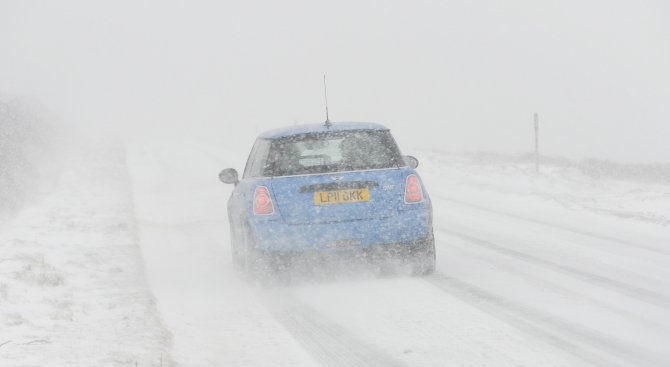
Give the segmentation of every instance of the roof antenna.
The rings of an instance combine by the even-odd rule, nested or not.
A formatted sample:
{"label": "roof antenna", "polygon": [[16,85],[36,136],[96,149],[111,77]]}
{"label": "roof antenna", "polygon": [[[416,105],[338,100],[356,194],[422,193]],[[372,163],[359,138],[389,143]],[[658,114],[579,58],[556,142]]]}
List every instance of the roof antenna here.
{"label": "roof antenna", "polygon": [[325,124],[324,122],[325,127],[329,129],[332,125],[332,123],[330,122],[328,110],[327,90],[326,80],[326,76],[325,73],[323,77],[324,87],[325,106],[326,110],[326,119]]}

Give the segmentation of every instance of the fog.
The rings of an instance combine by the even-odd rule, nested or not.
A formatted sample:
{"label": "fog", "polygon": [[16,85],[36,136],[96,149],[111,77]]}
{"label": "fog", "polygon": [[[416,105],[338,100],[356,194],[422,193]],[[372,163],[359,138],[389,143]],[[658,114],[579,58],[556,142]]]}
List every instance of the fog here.
{"label": "fog", "polygon": [[[0,0],[0,359],[0,365],[135,366],[591,366],[670,366],[670,147],[670,4],[665,1],[330,1],[12,1]],[[326,120],[323,77],[327,78],[331,133],[295,137],[295,129],[272,134],[249,153],[258,134],[269,129]],[[533,115],[539,113],[541,157],[534,157]],[[347,121],[381,122],[393,132],[373,124],[343,124]],[[247,156],[253,164],[239,179]]]}
{"label": "fog", "polygon": [[532,115],[539,112],[541,123],[541,149],[545,154],[575,158],[595,157],[621,161],[670,162],[667,140],[670,130],[670,6],[664,1],[582,1],[542,2],[517,0],[513,1],[324,2],[302,1],[268,2],[58,1],[3,1],[0,5],[0,96],[35,100],[61,121],[99,128],[112,127],[126,134],[197,134],[220,140],[221,144],[239,148],[243,157],[257,133],[276,126],[324,121],[322,74],[327,74],[331,118],[335,121],[378,121],[390,126],[401,145],[459,151],[525,152],[532,149]]}

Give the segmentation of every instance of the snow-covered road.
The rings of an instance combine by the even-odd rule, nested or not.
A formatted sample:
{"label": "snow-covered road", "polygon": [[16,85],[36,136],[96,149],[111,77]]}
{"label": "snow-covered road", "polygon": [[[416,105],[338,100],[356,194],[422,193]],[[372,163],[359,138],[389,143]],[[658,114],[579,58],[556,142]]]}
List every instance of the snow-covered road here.
{"label": "snow-covered road", "polygon": [[[239,154],[203,144],[180,141],[181,149],[159,139],[151,142],[129,141],[128,158],[141,243],[149,280],[163,320],[173,335],[173,358],[182,366],[539,366],[670,366],[670,231],[664,223],[608,215],[590,208],[613,207],[635,213],[637,202],[619,203],[615,190],[630,190],[619,183],[596,182],[575,173],[548,172],[536,178],[524,166],[478,166],[435,152],[419,153],[420,169],[434,202],[438,261],[437,274],[426,278],[342,274],[332,279],[268,288],[250,285],[235,274],[230,264],[229,241],[225,204],[231,189],[215,179],[220,168],[242,166]],[[670,188],[654,186],[654,193],[667,200]],[[654,213],[667,220],[662,209]],[[649,214],[648,206],[638,210]]]}

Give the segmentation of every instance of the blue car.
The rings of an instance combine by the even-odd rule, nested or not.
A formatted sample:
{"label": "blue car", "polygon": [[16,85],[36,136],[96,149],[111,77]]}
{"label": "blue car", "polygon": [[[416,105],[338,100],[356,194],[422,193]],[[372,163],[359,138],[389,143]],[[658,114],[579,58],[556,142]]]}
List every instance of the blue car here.
{"label": "blue car", "polygon": [[241,180],[235,169],[227,168],[218,175],[222,182],[235,185],[228,206],[233,262],[236,266],[252,274],[291,266],[292,259],[306,255],[349,255],[372,260],[393,258],[411,266],[413,274],[422,275],[432,273],[435,268],[435,250],[432,226],[432,206],[427,192],[415,168],[419,165],[415,157],[402,155],[388,128],[375,123],[328,123],[294,126],[265,132],[258,137],[251,151]]}

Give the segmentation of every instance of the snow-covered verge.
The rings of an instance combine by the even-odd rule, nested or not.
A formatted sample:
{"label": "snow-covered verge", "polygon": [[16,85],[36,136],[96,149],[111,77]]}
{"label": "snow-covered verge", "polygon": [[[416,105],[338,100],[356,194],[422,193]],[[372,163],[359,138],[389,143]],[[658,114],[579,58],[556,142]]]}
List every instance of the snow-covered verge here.
{"label": "snow-covered verge", "polygon": [[61,173],[51,178],[48,190],[22,210],[18,216],[3,223],[0,229],[0,366],[168,366],[172,364],[169,353],[170,335],[163,328],[145,278],[143,264],[138,244],[134,214],[123,153],[120,145],[95,141],[84,147],[72,148],[67,159],[68,163],[61,166]]}
{"label": "snow-covered verge", "polygon": [[487,193],[493,196],[488,199],[500,200],[502,195],[511,200],[506,206],[511,210],[534,210],[535,206],[526,204],[529,199],[541,204],[543,209],[550,207],[561,207],[577,212],[588,212],[623,218],[631,219],[635,222],[658,224],[664,227],[670,226],[670,165],[654,164],[619,164],[611,162],[592,160],[575,162],[565,159],[551,159],[545,157],[540,166],[540,172],[536,175],[533,161],[527,156],[509,156],[494,154],[458,154],[435,151],[418,151],[431,167],[436,166],[449,180],[452,191],[448,194],[452,199],[460,195],[471,195],[457,190],[466,189],[470,192],[479,192],[472,197],[480,197],[482,203],[488,202]]}

